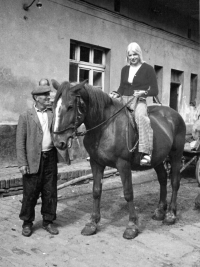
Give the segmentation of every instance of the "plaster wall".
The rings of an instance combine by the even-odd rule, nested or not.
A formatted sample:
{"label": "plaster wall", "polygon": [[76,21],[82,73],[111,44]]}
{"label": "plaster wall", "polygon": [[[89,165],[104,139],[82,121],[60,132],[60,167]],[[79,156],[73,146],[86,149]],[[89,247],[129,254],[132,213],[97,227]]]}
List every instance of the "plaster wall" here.
{"label": "plaster wall", "polygon": [[42,77],[55,78],[61,81],[68,80],[69,72],[69,47],[71,39],[105,47],[111,51],[110,62],[110,85],[104,91],[116,90],[119,84],[121,67],[125,64],[125,51],[128,43],[136,41],[141,45],[146,62],[154,65],[158,65],[164,67],[163,76],[163,97],[162,102],[167,105],[169,104],[169,95],[170,77],[171,69],[183,71],[185,76],[185,83],[183,89],[183,94],[186,98],[186,102],[188,105],[189,87],[189,79],[190,73],[199,74],[199,48],[195,43],[158,30],[136,22],[105,11],[86,4],[82,5],[80,1],[67,1],[61,0],[53,1],[43,0],[43,7],[39,10],[34,4],[27,13],[22,8],[23,1],[19,0],[16,1],[10,0],[5,1],[1,0],[0,19],[2,31],[2,36],[0,42],[1,47],[0,62],[0,123],[16,123],[19,115],[25,108],[32,106],[32,100],[30,93],[34,88]]}
{"label": "plaster wall", "polygon": [[[109,92],[117,89],[119,85],[121,68],[125,65],[125,51],[127,46],[130,42],[135,41],[141,45],[145,61],[153,65],[163,66],[162,101],[164,105],[169,105],[169,93],[171,77],[171,69],[179,70],[184,72],[184,80],[182,96],[184,100],[180,112],[188,124],[195,120],[195,111],[191,117],[191,110],[189,103],[190,77],[191,73],[199,75],[199,47],[195,42],[138,22],[127,17],[109,11],[113,1],[101,1],[101,6],[106,5],[106,9],[101,9],[88,4],[82,1],[62,0],[42,0],[43,7],[39,10],[34,3],[28,12],[23,10],[22,6],[25,1],[19,0],[0,0],[1,7],[0,12],[0,20],[1,34],[0,45],[1,49],[0,58],[0,125],[16,125],[20,114],[26,109],[32,106],[31,92],[36,86],[41,78],[55,79],[61,82],[69,79],[69,59],[70,39],[76,40],[106,48],[110,51],[109,55],[110,61],[110,74],[105,91]],[[200,101],[200,93],[198,92],[198,104]],[[200,81],[198,77],[198,85]]]}
{"label": "plaster wall", "polygon": [[[169,32],[176,34],[183,37],[188,38],[188,29],[191,28],[191,40],[199,41],[199,25],[198,20],[188,14],[194,13],[195,6],[191,0],[184,0],[184,3],[178,0],[181,4],[181,6],[184,11],[184,13],[180,10],[178,8],[174,9],[175,5],[172,5],[172,1],[168,1],[150,0],[124,0],[120,2],[120,9],[119,13],[124,17],[132,19],[136,21],[144,23],[147,25]],[[107,1],[105,0],[100,1],[96,0],[86,0],[82,2],[93,4],[100,7],[110,11],[114,11],[114,0]]]}

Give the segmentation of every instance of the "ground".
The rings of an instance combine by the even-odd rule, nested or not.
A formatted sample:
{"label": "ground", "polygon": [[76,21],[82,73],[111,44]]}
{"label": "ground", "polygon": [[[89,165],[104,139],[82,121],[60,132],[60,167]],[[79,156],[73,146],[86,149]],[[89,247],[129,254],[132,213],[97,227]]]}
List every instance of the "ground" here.
{"label": "ground", "polygon": [[[195,267],[200,266],[200,212],[194,209],[194,199],[200,190],[194,177],[194,170],[188,170],[184,172],[178,196],[177,209],[177,221],[175,225],[169,226],[164,225],[160,222],[152,220],[151,217],[157,205],[159,196],[159,185],[154,171],[146,172],[142,174],[138,173],[133,177],[134,187],[135,203],[139,217],[139,225],[140,235],[133,240],[125,240],[122,236],[128,220],[128,212],[127,205],[124,199],[120,180],[118,176],[108,178],[103,181],[103,189],[101,205],[101,214],[102,218],[96,235],[87,237],[81,235],[81,231],[90,216],[92,209],[92,182],[63,189],[59,191],[58,215],[55,223],[61,232],[58,236],[51,236],[41,228],[40,204],[37,205],[36,212],[36,221],[34,225],[34,231],[31,237],[27,238],[21,235],[21,222],[18,218],[21,196],[10,197],[2,199],[0,204],[2,213],[0,217],[0,266],[5,267],[20,266],[18,267],[30,266],[45,267],[43,266],[74,267],[110,267],[114,266],[127,267],[158,267],[179,267]],[[170,181],[168,181],[168,200],[170,199],[171,193]],[[139,183],[142,175],[149,179],[143,179],[143,183]]]}

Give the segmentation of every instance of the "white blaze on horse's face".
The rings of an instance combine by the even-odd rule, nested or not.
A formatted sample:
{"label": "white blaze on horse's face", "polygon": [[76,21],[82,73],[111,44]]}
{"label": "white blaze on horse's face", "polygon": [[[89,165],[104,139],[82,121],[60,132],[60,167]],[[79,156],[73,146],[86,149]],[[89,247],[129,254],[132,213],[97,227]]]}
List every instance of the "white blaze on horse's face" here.
{"label": "white blaze on horse's face", "polygon": [[58,128],[60,120],[60,113],[59,113],[61,109],[62,103],[62,98],[58,98],[60,99],[57,101],[56,110],[55,108],[55,113],[54,128],[54,132],[58,131]]}

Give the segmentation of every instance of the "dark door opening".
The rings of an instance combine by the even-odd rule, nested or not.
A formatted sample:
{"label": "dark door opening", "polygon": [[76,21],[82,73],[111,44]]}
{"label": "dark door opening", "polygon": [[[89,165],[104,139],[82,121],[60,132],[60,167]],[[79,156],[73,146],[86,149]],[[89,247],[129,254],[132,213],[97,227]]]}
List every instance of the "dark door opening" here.
{"label": "dark door opening", "polygon": [[178,111],[178,92],[180,84],[178,83],[171,83],[170,92],[170,107],[177,111]]}

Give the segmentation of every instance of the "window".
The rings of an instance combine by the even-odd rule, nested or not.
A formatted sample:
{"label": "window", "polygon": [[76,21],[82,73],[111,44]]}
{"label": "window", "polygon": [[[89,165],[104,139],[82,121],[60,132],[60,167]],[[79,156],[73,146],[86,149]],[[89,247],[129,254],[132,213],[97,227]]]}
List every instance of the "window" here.
{"label": "window", "polygon": [[171,75],[170,92],[170,104],[169,102],[170,107],[178,111],[180,110],[182,98],[183,85],[184,73],[183,71],[179,71],[179,70],[172,69],[171,71]]}
{"label": "window", "polygon": [[106,52],[104,48],[96,47],[89,44],[81,43],[75,41],[71,41],[70,44],[70,56],[69,77],[69,81],[72,82],[81,82],[87,79],[89,84],[102,89],[103,90],[104,90],[104,86],[105,66],[105,52]]}
{"label": "window", "polygon": [[196,107],[196,103],[197,91],[197,85],[198,75],[194,74],[191,74],[190,83],[190,105]]}
{"label": "window", "polygon": [[188,38],[191,39],[192,31],[189,27],[188,32]]}
{"label": "window", "polygon": [[155,65],[154,68],[156,75],[157,79],[158,89],[159,90],[158,93],[158,97],[161,102],[162,100],[162,92],[163,76],[163,67],[161,66]]}
{"label": "window", "polygon": [[116,12],[120,12],[120,0],[114,0],[114,11]]}

